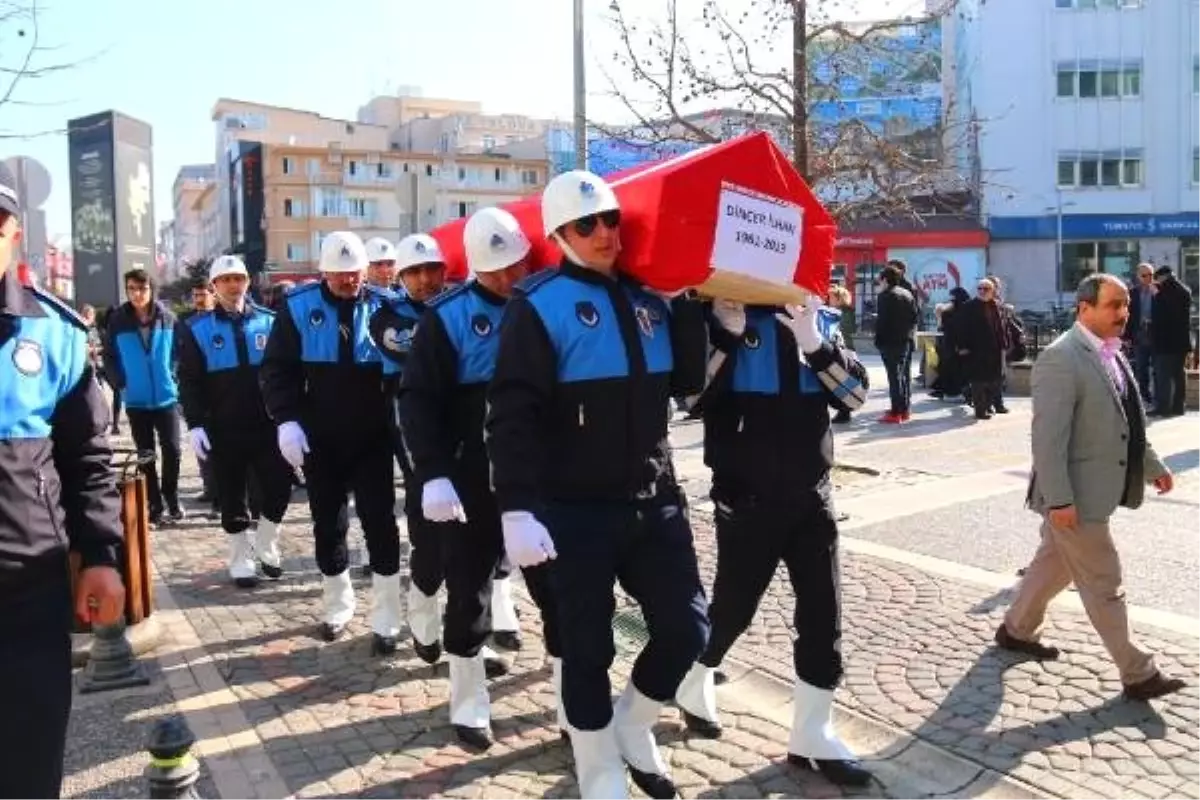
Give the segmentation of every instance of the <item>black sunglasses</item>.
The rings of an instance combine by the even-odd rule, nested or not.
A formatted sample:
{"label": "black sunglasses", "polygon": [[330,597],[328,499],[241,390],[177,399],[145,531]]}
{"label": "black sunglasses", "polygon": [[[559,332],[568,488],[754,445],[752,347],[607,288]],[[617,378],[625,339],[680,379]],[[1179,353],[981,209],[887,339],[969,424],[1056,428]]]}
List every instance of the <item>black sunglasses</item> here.
{"label": "black sunglasses", "polygon": [[620,225],[620,210],[611,210],[595,214],[588,215],[573,222],[573,227],[577,234],[585,238],[591,236],[601,221],[607,229],[614,230]]}

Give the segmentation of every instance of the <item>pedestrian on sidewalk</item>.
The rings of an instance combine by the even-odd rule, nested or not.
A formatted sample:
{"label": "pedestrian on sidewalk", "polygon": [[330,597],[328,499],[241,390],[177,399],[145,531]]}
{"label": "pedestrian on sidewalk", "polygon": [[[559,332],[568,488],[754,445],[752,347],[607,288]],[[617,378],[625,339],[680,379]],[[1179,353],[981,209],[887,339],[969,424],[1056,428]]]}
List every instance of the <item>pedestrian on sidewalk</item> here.
{"label": "pedestrian on sidewalk", "polygon": [[[220,500],[221,524],[229,539],[228,571],[231,579],[241,588],[252,588],[258,584],[258,566],[269,579],[282,577],[279,529],[290,498],[292,472],[279,450],[262,397],[258,374],[276,314],[248,301],[249,274],[242,259],[229,254],[213,260],[208,274],[219,304],[213,311],[191,316],[178,331],[180,397],[192,449],[200,464],[208,464],[217,484],[215,494]],[[260,517],[252,536],[253,512],[248,499],[254,498]]]}
{"label": "pedestrian on sidewalk", "polygon": [[[531,245],[512,215],[498,208],[485,208],[472,215],[462,231],[467,262],[474,279],[438,298],[421,319],[404,372],[400,402],[400,421],[416,481],[410,486],[414,495],[420,487],[423,516],[432,522],[441,543],[446,586],[445,645],[450,661],[450,718],[459,739],[472,748],[485,749],[492,745],[484,645],[492,631],[493,578],[505,552],[500,512],[493,493],[483,430],[488,385],[494,373],[502,316],[516,283],[528,274]],[[553,662],[556,679],[561,673],[558,631],[549,585],[549,566],[543,564],[523,569],[527,588],[542,612],[547,652]]]}
{"label": "pedestrian on sidewalk", "polygon": [[[843,348],[847,347],[845,320],[845,315],[848,309],[852,311],[853,303],[850,292],[843,286],[835,284],[830,286],[827,296],[828,300],[828,305],[822,308],[820,313],[826,318],[821,322],[830,326],[831,340],[836,345]],[[835,424],[849,424],[851,420],[851,412],[848,406],[842,405],[837,407],[836,413],[831,421]]]}
{"label": "pedestrian on sidewalk", "polygon": [[754,619],[758,606],[781,561],[787,566],[795,596],[794,717],[789,743],[789,762],[818,771],[838,785],[863,786],[871,778],[832,730],[831,713],[834,691],[842,676],[837,524],[832,505],[833,442],[827,408],[853,410],[866,400],[865,369],[849,351],[835,342],[836,329],[816,298],[803,308],[745,308],[717,300],[709,333],[715,357],[723,361],[699,405],[704,409],[705,459],[713,474],[711,495],[716,509],[718,560],[709,613],[712,628],[708,646],[680,686],[675,698],[690,730],[715,739],[721,735],[713,677],[725,655]]}
{"label": "pedestrian on sidewalk", "polygon": [[350,575],[347,542],[350,493],[365,536],[372,570],[371,649],[376,656],[394,654],[401,617],[399,536],[394,513],[393,450],[389,433],[389,413],[380,355],[367,330],[371,311],[378,306],[375,290],[362,284],[368,260],[363,241],[353,232],[335,231],[323,240],[318,266],[323,279],[290,292],[271,329],[260,373],[266,409],[277,425],[278,448],[290,465],[305,471],[318,567],[324,577],[322,638],[331,643],[342,636],[355,612],[356,600]]}
{"label": "pedestrian on sidewalk", "polygon": [[995,282],[988,278],[981,278],[977,284],[977,295],[963,306],[959,330],[960,340],[958,353],[962,360],[966,377],[970,384],[976,420],[990,420],[994,413],[1005,414],[1009,411],[1003,402],[1002,391],[1006,355],[1011,347],[1010,335],[1005,313],[997,299]]}
{"label": "pedestrian on sidewalk", "polygon": [[1153,390],[1153,360],[1154,354],[1152,332],[1153,300],[1158,288],[1154,282],[1154,265],[1144,262],[1139,264],[1136,269],[1136,283],[1131,291],[1130,316],[1123,337],[1130,349],[1138,387],[1144,404],[1149,408],[1153,408],[1154,397]]}
{"label": "pedestrian on sidewalk", "polygon": [[891,409],[878,420],[885,424],[897,424],[907,422],[911,416],[911,362],[918,317],[916,301],[912,293],[901,285],[902,274],[897,267],[889,263],[883,270],[880,278],[882,289],[877,297],[877,317],[875,327],[874,342],[881,355],[887,374]]}
{"label": "pedestrian on sidewalk", "polygon": [[[176,326],[176,347],[178,348],[182,332],[186,330],[188,322],[197,315],[206,314],[213,311],[216,305],[216,299],[211,282],[207,276],[195,281],[191,288],[191,308],[181,313]],[[202,482],[202,491],[196,501],[209,504],[214,513],[220,514],[219,495],[214,477],[211,459],[199,459],[199,470]]]}
{"label": "pedestrian on sidewalk", "polygon": [[20,239],[20,206],[16,179],[0,164],[0,447],[0,609],[0,636],[4,649],[0,659],[0,704],[9,719],[0,729],[0,798],[56,798],[60,796],[65,744],[72,699],[71,638],[72,592],[68,550],[79,555],[81,568],[75,588],[74,614],[92,625],[114,625],[124,613],[124,590],[118,566],[122,538],[116,477],[106,433],[108,412],[89,357],[88,326],[65,304],[42,290],[20,285],[13,252]]}
{"label": "pedestrian on sidewalk", "polygon": [[1033,422],[1032,427],[1033,468],[1028,495],[1029,507],[1042,515],[1041,542],[1018,587],[1017,595],[996,634],[997,645],[1045,660],[1058,658],[1058,649],[1039,642],[1048,603],[1073,582],[1095,628],[1118,668],[1127,698],[1145,701],[1174,692],[1186,685],[1179,679],[1166,677],[1157,669],[1152,655],[1132,639],[1118,555],[1110,528],[1110,517],[1118,506],[1136,509],[1142,505],[1145,484],[1152,484],[1161,495],[1173,490],[1173,477],[1147,440],[1145,411],[1130,368],[1121,351],[1121,336],[1129,316],[1129,292],[1120,278],[1099,272],[1085,277],[1077,289],[1077,323],[1040,354],[1032,373]]}
{"label": "pedestrian on sidewalk", "polygon": [[1157,290],[1153,298],[1151,328],[1154,353],[1154,368],[1156,385],[1154,415],[1162,417],[1179,416],[1185,414],[1186,386],[1186,373],[1185,366],[1187,355],[1193,350],[1191,317],[1192,299],[1190,290],[1177,279],[1169,266],[1161,266],[1154,273]]}
{"label": "pedestrian on sidewalk", "polygon": [[176,523],[185,517],[177,496],[180,465],[180,422],[178,408],[178,388],[175,375],[175,315],[155,296],[155,288],[148,272],[139,268],[125,273],[125,290],[128,301],[118,306],[109,319],[105,357],[110,377],[121,392],[135,445],[140,453],[155,460],[156,446],[161,450],[161,479],[154,460],[143,468],[147,482],[150,522],[157,525],[168,519]]}
{"label": "pedestrian on sidewalk", "polygon": [[[551,576],[563,648],[562,691],[580,789],[584,798],[626,797],[625,763],[635,782],[649,797],[675,797],[675,787],[652,731],[661,711],[704,646],[708,635],[707,611],[682,490],[677,481],[667,440],[671,398],[698,395],[703,388],[706,341],[702,303],[687,296],[669,302],[616,271],[622,215],[615,193],[601,177],[576,169],[553,178],[542,194],[542,216],[546,235],[556,241],[566,255],[560,267],[529,277],[506,308],[495,373],[488,396],[487,443],[507,554],[522,569],[552,560]],[[636,660],[630,681],[613,710],[609,672],[615,653],[612,623],[616,580],[643,608],[649,640]]]}

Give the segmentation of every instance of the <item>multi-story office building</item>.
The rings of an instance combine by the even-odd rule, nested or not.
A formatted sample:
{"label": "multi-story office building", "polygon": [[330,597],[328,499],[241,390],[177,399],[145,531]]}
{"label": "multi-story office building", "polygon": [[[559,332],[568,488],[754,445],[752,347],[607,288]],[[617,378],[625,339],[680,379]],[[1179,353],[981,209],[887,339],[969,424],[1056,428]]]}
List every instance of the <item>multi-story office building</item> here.
{"label": "multi-story office building", "polygon": [[972,115],[979,125],[979,161],[991,242],[988,267],[1006,281],[1008,298],[1019,306],[1044,310],[1061,297],[1066,305],[1080,277],[1097,269],[1126,277],[1139,260],[1174,266],[1196,289],[1200,226],[1200,139],[1197,134],[1200,88],[1197,3],[1193,0],[1021,0],[1017,2],[960,1],[947,18],[955,28],[947,48],[952,54],[957,110]]}

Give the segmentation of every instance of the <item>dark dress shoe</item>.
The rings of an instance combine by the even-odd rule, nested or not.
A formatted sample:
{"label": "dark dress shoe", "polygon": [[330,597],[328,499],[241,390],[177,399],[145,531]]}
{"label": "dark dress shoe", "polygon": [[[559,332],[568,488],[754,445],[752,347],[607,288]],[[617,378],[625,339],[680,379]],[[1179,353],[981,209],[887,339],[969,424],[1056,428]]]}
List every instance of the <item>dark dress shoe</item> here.
{"label": "dark dress shoe", "polygon": [[243,577],[234,579],[234,584],[237,588],[246,589],[251,589],[257,587],[259,584],[259,580],[257,576],[252,576],[250,577]]}
{"label": "dark dress shoe", "polygon": [[457,737],[461,743],[473,749],[482,751],[490,748],[493,742],[490,729],[486,728],[476,728],[463,725],[454,725],[454,729]]}
{"label": "dark dress shoe", "polygon": [[421,660],[430,665],[436,664],[439,660],[441,655],[441,645],[439,640],[427,645],[421,643],[413,638],[413,647],[416,654]]}
{"label": "dark dress shoe", "polygon": [[391,636],[384,636],[374,632],[372,638],[371,654],[374,656],[389,656],[394,655],[397,649],[397,642],[395,637]]}
{"label": "dark dress shoe", "polygon": [[333,642],[339,639],[346,631],[347,625],[343,624],[337,625],[323,621],[320,628],[320,637],[327,642]]}
{"label": "dark dress shoe", "polygon": [[1001,623],[995,634],[995,642],[1001,648],[1024,654],[1039,660],[1056,660],[1061,653],[1057,648],[1036,642],[1023,640],[1014,637],[1008,632],[1005,624]]}
{"label": "dark dress shoe", "polygon": [[509,673],[510,666],[505,660],[495,657],[484,657],[485,674],[487,678],[492,679],[505,676]]}
{"label": "dark dress shoe", "polygon": [[871,773],[862,767],[859,761],[855,760],[825,759],[817,759],[789,753],[787,759],[789,764],[818,773],[837,786],[860,787],[868,785],[873,777]]}
{"label": "dark dress shoe", "polygon": [[1003,405],[995,405],[993,408],[993,412],[996,414],[1006,414],[1010,413],[1010,409]]}
{"label": "dark dress shoe", "polygon": [[978,410],[975,414],[975,419],[980,420],[990,420],[993,416],[992,411],[988,411],[978,412]]}
{"label": "dark dress shoe", "polygon": [[711,739],[717,739],[721,737],[722,731],[720,724],[703,718],[684,710],[682,712],[686,726],[690,732],[702,738]]}
{"label": "dark dress shoe", "polygon": [[673,782],[669,777],[657,773],[645,772],[636,769],[626,762],[631,778],[636,786],[650,798],[668,800],[679,796]]}
{"label": "dark dress shoe", "polygon": [[498,649],[509,651],[519,651],[522,646],[522,641],[519,632],[515,631],[495,631],[492,635],[492,643]]}
{"label": "dark dress shoe", "polygon": [[283,571],[280,566],[273,566],[260,561],[259,566],[265,576],[272,580],[278,580],[282,577]]}
{"label": "dark dress shoe", "polygon": [[1123,692],[1127,699],[1137,701],[1147,701],[1168,695],[1178,691],[1186,686],[1185,680],[1177,678],[1170,678],[1157,671],[1154,675],[1143,681],[1125,686]]}

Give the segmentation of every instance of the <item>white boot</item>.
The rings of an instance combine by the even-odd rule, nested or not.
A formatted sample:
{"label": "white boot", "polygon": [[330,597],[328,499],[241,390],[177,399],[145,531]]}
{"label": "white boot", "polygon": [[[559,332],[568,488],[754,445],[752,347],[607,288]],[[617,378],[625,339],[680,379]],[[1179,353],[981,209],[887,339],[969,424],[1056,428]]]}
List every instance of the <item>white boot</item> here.
{"label": "white boot", "polygon": [[371,627],[376,637],[391,640],[393,651],[396,637],[399,633],[402,615],[399,573],[387,576],[372,573],[372,608],[370,618]]}
{"label": "white boot", "polygon": [[513,599],[511,581],[511,575],[504,578],[493,580],[491,601],[492,627],[494,632],[519,631],[519,624]]}
{"label": "white boot", "polygon": [[228,569],[230,577],[237,586],[244,588],[248,588],[256,585],[258,581],[255,562],[253,556],[253,547],[249,532],[244,531],[236,534],[228,534],[229,542]]}
{"label": "white boot", "polygon": [[556,719],[559,730],[566,735],[570,733],[569,725],[567,720],[562,698],[562,662],[561,658],[551,656],[552,670],[552,680],[555,694],[556,710]]}
{"label": "white boot", "polygon": [[482,654],[471,657],[449,655],[450,695],[450,710],[451,720],[460,739],[473,746],[486,748],[490,743],[490,705]]}
{"label": "white boot", "polygon": [[258,559],[262,565],[264,574],[273,579],[277,579],[282,576],[281,561],[281,555],[278,544],[279,532],[279,523],[270,521],[264,517],[259,520],[254,536],[254,546]]}
{"label": "white boot", "polygon": [[789,754],[821,760],[854,760],[854,756],[837,737],[832,728],[831,709],[835,693],[831,690],[819,689],[797,678],[793,695],[794,712],[793,723],[789,739]]}
{"label": "white boot", "polygon": [[720,721],[717,707],[714,677],[715,669],[696,662],[691,668],[676,691],[676,703],[685,714],[685,721],[689,727],[714,738],[720,735]]}
{"label": "white boot", "polygon": [[407,597],[408,611],[408,622],[414,641],[414,648],[420,658],[430,664],[436,663],[440,657],[441,651],[440,637],[441,633],[441,612],[436,594],[432,596],[425,595],[414,582],[410,586]]}
{"label": "white boot", "polygon": [[353,617],[356,607],[356,601],[349,571],[345,570],[337,575],[324,577],[323,586],[323,605],[324,639],[331,641],[339,636]]}
{"label": "white boot", "polygon": [[652,730],[653,725],[658,721],[662,703],[650,699],[640,692],[631,681],[616,705],[612,724],[620,753],[630,768],[633,780],[645,793],[652,797],[674,796],[674,786],[670,779],[668,767],[657,746]]}
{"label": "white boot", "polygon": [[572,729],[571,742],[581,799],[629,798],[622,755],[618,747],[613,722],[599,731],[588,731]]}

